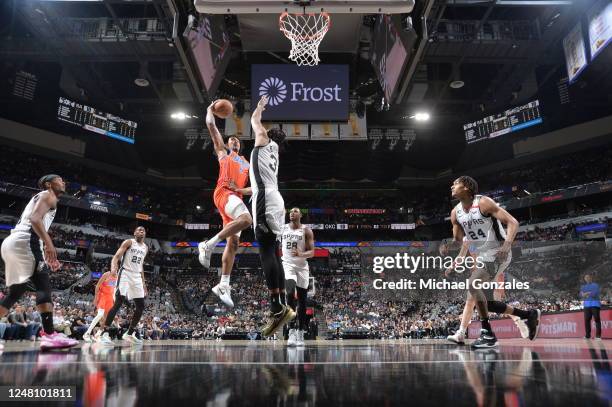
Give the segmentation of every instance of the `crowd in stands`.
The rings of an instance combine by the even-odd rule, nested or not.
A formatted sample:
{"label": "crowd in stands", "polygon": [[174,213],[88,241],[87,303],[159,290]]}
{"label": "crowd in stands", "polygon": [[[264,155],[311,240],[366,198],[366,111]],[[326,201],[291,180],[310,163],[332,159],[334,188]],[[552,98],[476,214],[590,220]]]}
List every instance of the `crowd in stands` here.
{"label": "crowd in stands", "polygon": [[[232,278],[232,293],[236,306],[227,310],[211,293],[211,287],[218,282],[218,276],[213,273],[203,273],[197,276],[171,275],[147,275],[147,295],[145,313],[137,330],[144,339],[162,339],[179,338],[210,339],[237,332],[256,336],[268,310],[268,296],[264,281],[259,270],[242,270],[236,270]],[[443,338],[457,328],[465,296],[464,292],[454,291],[438,293],[418,301],[404,301],[369,295],[365,292],[364,281],[360,274],[337,274],[331,269],[332,273],[316,276],[315,295],[308,300],[322,324],[322,335],[332,339],[355,332],[362,333],[371,338]],[[511,305],[527,308],[538,307],[546,313],[577,309],[582,305],[577,295],[580,274],[587,269],[601,285],[603,304],[610,304],[612,297],[612,251],[594,247],[577,247],[527,254],[515,260],[507,278],[531,282],[529,291],[507,291],[506,296]],[[78,293],[69,289],[55,292],[53,300],[55,304],[54,325],[57,331],[80,339],[94,315],[91,293]],[[34,294],[28,294],[0,323],[0,338],[34,340],[40,329],[40,316],[36,310]],[[119,313],[111,335],[120,336],[128,326],[132,308],[124,307]],[[355,261],[355,252],[339,251],[340,260]]]}
{"label": "crowd in stands", "polygon": [[[138,329],[144,339],[191,338],[214,338],[233,332],[257,332],[267,314],[268,297],[256,254],[239,256],[232,279],[235,308],[227,309],[218,302],[210,289],[219,281],[216,273],[202,273],[193,248],[177,253],[167,253],[151,248],[145,264],[162,271],[148,273],[146,311]],[[396,338],[440,338],[452,332],[458,325],[465,293],[457,293],[420,301],[402,301],[365,297],[361,278],[362,252],[340,248],[330,250],[330,258],[313,260],[311,269],[316,277],[316,293],[311,300],[326,335],[333,338],[352,331],[366,332],[369,337]],[[67,178],[69,194],[149,213],[164,213],[181,219],[188,215],[195,220],[219,220],[209,196],[204,199],[193,189],[168,189],[96,171],[86,171],[82,165],[41,157],[8,147],[0,154],[5,163],[0,168],[0,180],[34,188],[41,173],[56,172]],[[602,285],[602,300],[609,305],[612,298],[612,258],[609,251],[599,256],[586,256],[589,247],[564,248],[560,251],[530,254],[515,259],[508,275],[519,280],[532,282],[532,290],[507,292],[510,303],[525,308],[538,307],[547,312],[580,309],[577,293],[579,275],[588,269]],[[309,212],[304,219],[310,223],[365,223],[416,222],[448,215],[452,206],[447,185],[439,188],[416,188],[377,196],[371,193],[286,194],[287,207],[332,209],[328,211]],[[104,272],[110,268],[110,257],[93,256],[91,252],[113,255],[124,239],[107,233],[108,227],[96,235],[55,225],[49,230],[63,265],[61,270],[51,275],[56,310],[53,324],[57,331],[79,338],[95,315],[92,303],[93,285],[90,281],[83,292],[72,289],[76,282],[90,271]],[[517,198],[516,191],[528,190],[532,194],[575,185],[612,179],[612,149],[596,149],[563,156],[477,178],[482,192],[501,190],[500,200]],[[36,311],[34,296],[28,295],[0,323],[0,338],[33,340],[40,331],[40,314]],[[575,229],[585,223],[569,222],[550,227],[533,227],[519,233],[516,241],[535,242],[577,242],[581,236]],[[119,335],[126,329],[131,313],[129,307],[119,313],[113,335]],[[384,213],[350,213],[345,209],[384,209]],[[612,231],[612,219],[602,218],[596,222],[607,224],[607,235]],[[73,249],[84,246],[79,241],[88,241],[81,253],[71,254]],[[130,235],[133,231],[116,227],[114,231]],[[82,217],[68,222],[80,225],[86,220]],[[213,256],[213,267],[219,267],[219,255]],[[579,209],[574,215],[589,213],[589,209]],[[194,209],[193,199],[198,199],[199,209]],[[362,231],[355,231],[355,235],[367,236]],[[523,250],[533,247],[525,244]]]}
{"label": "crowd in stands", "polygon": [[516,240],[521,241],[551,241],[578,240],[581,235],[577,232],[576,227],[583,226],[589,224],[594,224],[599,223],[607,225],[602,231],[605,234],[612,234],[612,219],[606,218],[595,220],[591,220],[587,222],[570,222],[561,224],[556,226],[544,227],[536,227],[517,233]]}
{"label": "crowd in stands", "polygon": [[[210,191],[204,193],[195,188],[166,188],[146,183],[130,177],[113,175],[98,171],[90,171],[78,164],[44,157],[4,146],[1,157],[5,163],[0,170],[0,180],[35,188],[40,174],[50,172],[62,174],[68,183],[68,193],[93,202],[99,201],[106,205],[116,206],[147,213],[163,214],[175,219],[190,219],[194,222],[213,222],[219,219],[213,206]],[[288,191],[283,193],[288,207],[297,206],[303,209],[314,208],[327,210],[310,211],[307,216],[310,223],[408,223],[447,216],[452,205],[447,184],[434,187],[419,187],[390,191],[355,192],[327,191],[323,187],[318,194],[307,194]],[[612,180],[612,148],[597,148],[564,155],[477,177],[481,193],[493,193],[497,199],[504,200],[519,196],[517,192],[528,191],[533,194],[587,183]],[[385,212],[372,214],[351,212],[346,209],[383,209]]]}

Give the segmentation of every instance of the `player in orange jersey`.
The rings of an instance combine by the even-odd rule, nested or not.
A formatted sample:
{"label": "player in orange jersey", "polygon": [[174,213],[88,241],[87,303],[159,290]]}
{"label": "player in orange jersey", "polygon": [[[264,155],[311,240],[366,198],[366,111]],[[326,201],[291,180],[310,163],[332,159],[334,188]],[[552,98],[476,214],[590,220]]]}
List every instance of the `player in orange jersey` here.
{"label": "player in orange jersey", "polygon": [[83,336],[83,340],[87,342],[92,342],[91,335],[93,330],[100,321],[104,321],[109,310],[113,307],[115,290],[116,289],[118,276],[117,272],[112,270],[104,273],[100,278],[95,288],[94,305],[97,310],[97,315],[92,321],[88,329]]}
{"label": "player in orange jersey", "polygon": [[250,189],[245,187],[249,178],[249,162],[240,154],[241,144],[239,139],[233,136],[229,138],[226,145],[215,123],[215,117],[212,109],[214,102],[207,109],[206,123],[213,142],[214,148],[219,164],[219,175],[214,194],[214,202],[223,220],[223,230],[207,241],[202,242],[198,245],[199,251],[199,261],[206,269],[210,268],[210,263],[213,251],[218,242],[227,239],[227,243],[222,258],[222,274],[220,283],[212,289],[213,293],[219,297],[227,306],[234,307],[230,291],[230,277],[239,243],[240,232],[252,225],[252,218],[242,199],[244,193],[248,194]]}

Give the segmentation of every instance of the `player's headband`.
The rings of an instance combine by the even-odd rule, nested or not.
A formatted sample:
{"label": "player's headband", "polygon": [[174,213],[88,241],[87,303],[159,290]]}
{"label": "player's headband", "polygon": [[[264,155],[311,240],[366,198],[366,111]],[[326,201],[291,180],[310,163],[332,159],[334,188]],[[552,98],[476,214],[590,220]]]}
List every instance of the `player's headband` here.
{"label": "player's headband", "polygon": [[47,174],[49,175],[45,175],[39,179],[38,183],[38,187],[42,189],[45,189],[45,186],[44,186],[46,182],[51,182],[53,179],[58,178],[62,178],[58,175],[56,174]]}

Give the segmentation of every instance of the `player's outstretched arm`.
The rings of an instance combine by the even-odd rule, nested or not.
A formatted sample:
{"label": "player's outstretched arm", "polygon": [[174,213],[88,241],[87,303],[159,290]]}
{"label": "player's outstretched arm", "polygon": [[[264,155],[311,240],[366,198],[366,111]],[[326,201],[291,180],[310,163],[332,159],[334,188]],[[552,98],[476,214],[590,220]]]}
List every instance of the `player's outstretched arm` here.
{"label": "player's outstretched arm", "polygon": [[212,140],[215,152],[217,155],[218,159],[220,159],[226,155],[227,151],[221,135],[216,125],[215,117],[213,111],[213,107],[216,101],[213,101],[207,108],[206,120],[206,124]]}
{"label": "player's outstretched arm", "polygon": [[255,134],[255,147],[267,145],[269,142],[267,131],[261,122],[261,117],[266,105],[268,101],[267,97],[264,95],[259,101],[255,109],[252,114],[251,121],[251,125],[253,130]]}
{"label": "player's outstretched arm", "polygon": [[111,271],[116,272],[118,271],[120,261],[126,252],[131,246],[132,242],[129,238],[123,242],[113,257],[111,261]]}

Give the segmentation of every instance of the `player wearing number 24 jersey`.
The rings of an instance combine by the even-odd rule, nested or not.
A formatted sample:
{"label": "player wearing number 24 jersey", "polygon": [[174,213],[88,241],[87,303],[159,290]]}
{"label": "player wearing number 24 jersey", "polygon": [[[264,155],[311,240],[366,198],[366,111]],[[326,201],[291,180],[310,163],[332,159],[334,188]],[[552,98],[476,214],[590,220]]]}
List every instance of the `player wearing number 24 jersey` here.
{"label": "player wearing number 24 jersey", "polygon": [[[488,316],[490,312],[509,315],[514,319],[522,335],[532,340],[536,339],[539,329],[540,311],[536,309],[528,310],[518,309],[501,302],[501,297],[495,295],[494,290],[486,290],[478,287],[476,283],[493,281],[503,283],[503,274],[511,260],[511,247],[518,229],[518,221],[504,209],[497,205],[491,198],[478,194],[478,183],[470,176],[462,176],[455,180],[451,187],[451,195],[460,201],[451,212],[451,219],[454,241],[461,245],[461,250],[454,264],[459,264],[459,261],[468,256],[474,257],[478,260],[470,276],[468,294],[459,331],[454,335],[447,337],[450,341],[463,344],[471,315],[475,306],[480,317],[482,328],[480,338],[472,344],[473,348],[489,348],[497,346],[497,339],[491,327]],[[454,266],[447,270],[447,275],[453,270]],[[504,223],[509,228],[506,232],[503,227]]]}

